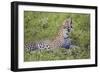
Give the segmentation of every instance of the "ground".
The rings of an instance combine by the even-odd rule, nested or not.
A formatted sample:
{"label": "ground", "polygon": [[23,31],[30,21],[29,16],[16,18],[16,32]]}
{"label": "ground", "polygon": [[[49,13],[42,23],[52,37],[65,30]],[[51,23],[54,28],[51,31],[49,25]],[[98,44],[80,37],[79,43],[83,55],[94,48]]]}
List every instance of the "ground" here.
{"label": "ground", "polygon": [[29,52],[25,52],[25,57],[24,61],[29,61],[27,62],[32,61],[44,61],[57,60],[68,60],[81,59],[86,59],[90,58],[90,56],[89,49],[86,49],[82,48],[84,49],[80,48],[82,49],[78,48],[69,49],[61,48],[57,49],[59,48],[55,49],[49,50],[43,50],[39,51],[41,50],[34,51],[30,53]]}

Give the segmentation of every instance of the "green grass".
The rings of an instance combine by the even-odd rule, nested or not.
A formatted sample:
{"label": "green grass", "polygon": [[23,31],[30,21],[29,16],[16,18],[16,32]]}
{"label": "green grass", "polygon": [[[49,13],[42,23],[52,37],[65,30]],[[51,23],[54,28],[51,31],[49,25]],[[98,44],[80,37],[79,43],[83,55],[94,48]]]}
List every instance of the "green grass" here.
{"label": "green grass", "polygon": [[46,12],[40,12],[28,11],[24,11],[24,43],[33,42],[41,40],[50,39],[50,40],[54,38],[58,32],[60,27],[61,27],[65,19],[69,18],[70,16],[72,19],[73,25],[73,29],[71,33],[69,35],[72,40],[72,43],[80,48],[67,49],[59,48],[48,51],[46,50],[42,50],[41,52],[38,50],[33,52],[32,51],[30,55],[29,52],[24,51],[24,61],[39,61],[56,60],[63,60],[67,59],[65,60],[80,59],[85,59],[90,58],[90,15],[88,14],[71,13],[62,13]]}
{"label": "green grass", "polygon": [[90,58],[90,52],[89,51],[91,50],[87,49],[82,48],[84,49],[80,48],[76,48],[70,49],[58,48],[60,49],[56,48],[58,49],[47,50],[43,50],[39,51],[41,50],[34,51],[29,53],[30,52],[25,52],[24,58],[25,57],[24,61],[27,61],[25,62],[30,61],[44,61],[57,60],[69,60],[82,59],[86,59]]}

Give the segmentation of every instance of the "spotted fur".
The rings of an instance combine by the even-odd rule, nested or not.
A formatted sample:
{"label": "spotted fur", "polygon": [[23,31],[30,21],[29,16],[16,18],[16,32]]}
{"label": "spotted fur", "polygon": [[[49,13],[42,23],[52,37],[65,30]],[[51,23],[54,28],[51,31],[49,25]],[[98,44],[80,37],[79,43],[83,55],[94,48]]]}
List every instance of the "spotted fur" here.
{"label": "spotted fur", "polygon": [[57,36],[52,39],[54,40],[46,40],[33,43],[24,44],[26,45],[24,47],[29,51],[39,50],[37,49],[41,50],[44,49],[48,49],[61,48],[62,47],[67,48],[65,47],[69,48],[70,47],[66,45],[70,45],[71,42],[70,39],[66,39],[69,37],[68,34],[71,30],[72,28],[72,19],[70,18],[66,20],[65,19],[63,26],[61,26],[57,35],[55,35]]}

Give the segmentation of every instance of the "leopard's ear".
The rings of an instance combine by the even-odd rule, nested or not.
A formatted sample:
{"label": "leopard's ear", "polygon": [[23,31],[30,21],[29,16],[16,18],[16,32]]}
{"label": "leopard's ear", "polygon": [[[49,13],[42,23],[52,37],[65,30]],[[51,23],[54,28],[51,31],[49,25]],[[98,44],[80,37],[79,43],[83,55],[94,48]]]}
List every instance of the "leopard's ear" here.
{"label": "leopard's ear", "polygon": [[67,19],[70,23],[71,25],[72,23],[72,17],[70,17]]}
{"label": "leopard's ear", "polygon": [[72,24],[71,27],[72,29]]}
{"label": "leopard's ear", "polygon": [[73,23],[72,20],[72,16],[70,19],[70,23],[72,24]]}

